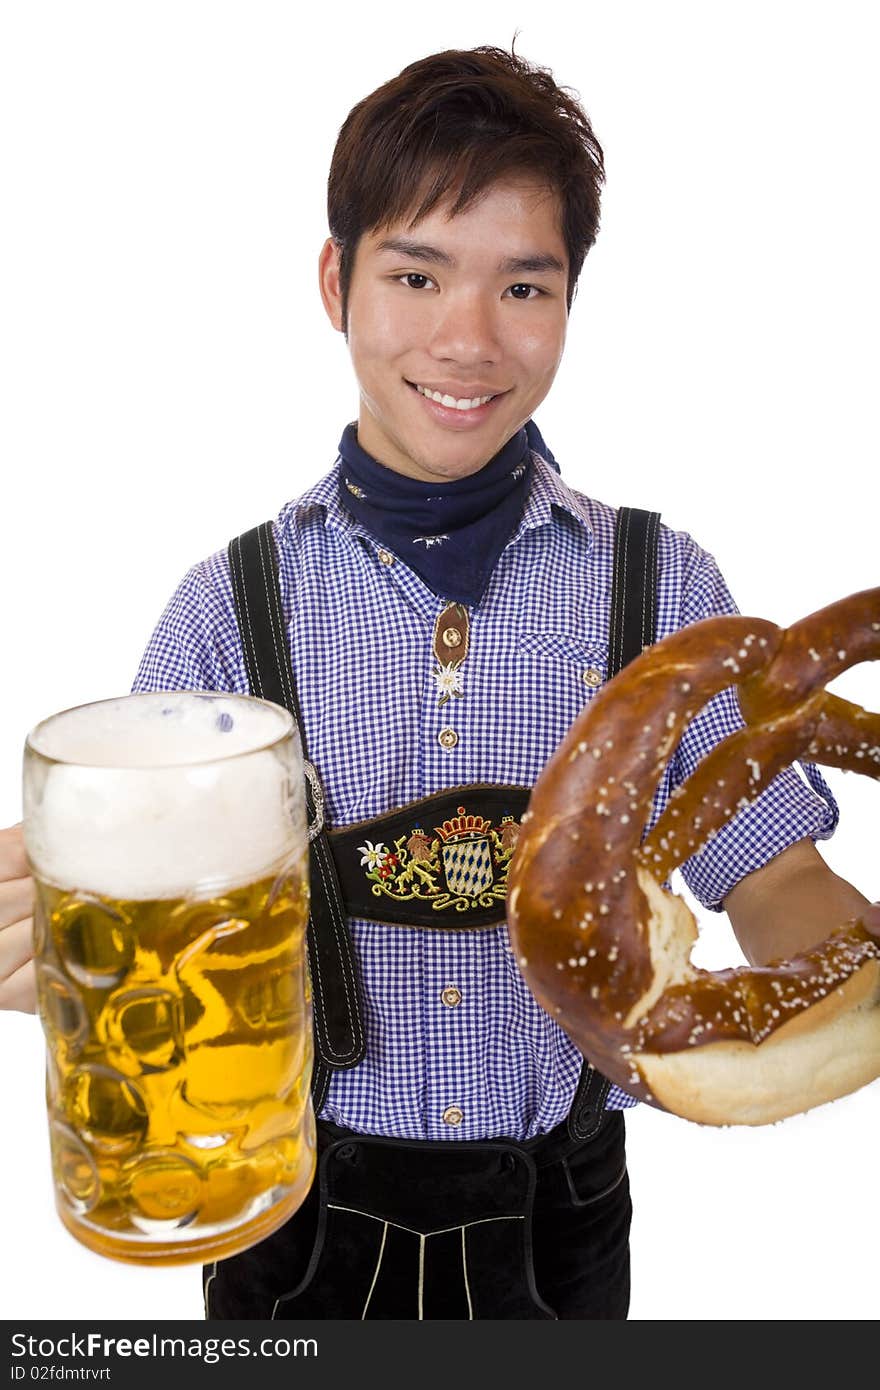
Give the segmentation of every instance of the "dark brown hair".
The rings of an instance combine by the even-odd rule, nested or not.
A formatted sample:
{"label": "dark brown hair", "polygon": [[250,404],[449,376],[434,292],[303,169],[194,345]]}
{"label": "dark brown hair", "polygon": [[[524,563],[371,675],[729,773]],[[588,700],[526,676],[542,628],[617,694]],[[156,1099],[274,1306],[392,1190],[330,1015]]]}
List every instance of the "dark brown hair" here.
{"label": "dark brown hair", "polygon": [[602,149],[578,100],[556,84],[550,70],[531,64],[514,54],[515,35],[510,54],[490,46],[436,53],[413,63],[354,106],[341,127],[332,158],[328,184],[328,222],[331,235],[339,245],[343,330],[347,335],[347,304],[356,249],[363,234],[396,223],[412,212],[411,226],[459,188],[449,215],[458,215],[502,176],[533,174],[557,191],[562,203],[562,232],[569,258],[567,301],[570,310],[579,274],[599,229],[600,191],[605,178]]}

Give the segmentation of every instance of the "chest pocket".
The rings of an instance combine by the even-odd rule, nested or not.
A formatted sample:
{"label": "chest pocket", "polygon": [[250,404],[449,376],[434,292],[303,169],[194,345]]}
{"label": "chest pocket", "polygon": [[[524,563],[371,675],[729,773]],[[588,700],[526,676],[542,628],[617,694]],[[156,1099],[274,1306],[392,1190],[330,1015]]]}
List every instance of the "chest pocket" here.
{"label": "chest pocket", "polygon": [[606,681],[609,655],[607,643],[563,631],[524,631],[519,634],[517,645],[518,677],[528,691],[532,708],[542,710],[553,733],[554,746]]}
{"label": "chest pocket", "polygon": [[528,663],[537,680],[543,675],[549,681],[563,680],[581,695],[581,703],[605,683],[608,667],[608,644],[564,632],[541,631],[529,631],[520,633],[518,641],[518,655]]}

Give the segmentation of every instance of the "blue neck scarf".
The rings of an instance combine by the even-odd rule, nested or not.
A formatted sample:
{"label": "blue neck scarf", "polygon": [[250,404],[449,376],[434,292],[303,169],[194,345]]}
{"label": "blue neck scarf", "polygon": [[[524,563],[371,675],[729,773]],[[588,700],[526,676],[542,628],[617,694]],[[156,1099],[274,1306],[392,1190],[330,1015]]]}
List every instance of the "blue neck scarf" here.
{"label": "blue neck scarf", "polygon": [[422,482],[398,473],[377,462],[358,444],[356,422],[346,426],[340,444],[340,498],[344,507],[389,550],[406,562],[436,594],[445,600],[475,606],[480,603],[500,554],[522,517],[532,478],[531,448],[536,450],[559,471],[537,428],[530,419],[475,475],[447,483]]}

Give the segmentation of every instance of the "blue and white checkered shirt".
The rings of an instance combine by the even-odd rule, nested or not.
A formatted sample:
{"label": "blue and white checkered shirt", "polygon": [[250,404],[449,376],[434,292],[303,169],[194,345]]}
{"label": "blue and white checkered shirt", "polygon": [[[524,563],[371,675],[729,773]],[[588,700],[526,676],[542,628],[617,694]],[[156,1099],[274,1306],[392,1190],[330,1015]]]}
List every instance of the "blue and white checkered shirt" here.
{"label": "blue and white checkered shirt", "polygon": [[[540,456],[535,455],[534,480],[522,519],[502,553],[486,593],[470,616],[470,649],[460,670],[462,694],[440,705],[432,646],[435,620],[445,604],[399,557],[391,555],[339,505],[337,467],[313,488],[283,508],[274,524],[282,601],[309,754],[321,774],[331,826],[358,822],[443,789],[472,782],[531,785],[569,726],[590,699],[607,667],[615,508],[573,492]],[[582,1063],[576,1047],[531,996],[518,970],[505,925],[473,932],[447,932],[350,921],[363,984],[367,1049],[359,1066],[334,1074],[321,1116],[355,1131],[422,1140],[510,1137],[523,1140],[550,1130],[568,1114]],[[249,693],[225,548],[188,571],[158,622],[132,690],[201,689]],[[695,898],[714,911],[739,880],[801,838],[827,838],[837,825],[838,807],[815,766],[782,772],[751,807],[743,810],[681,871]],[[709,615],[738,612],[715,561],[690,535],[659,527],[657,639]],[[716,696],[690,725],[657,791],[653,818],[710,747],[742,724],[733,688]],[[637,1102],[614,1086],[607,1105],[617,1109]],[[449,985],[461,992],[460,1004],[449,1008],[440,998]],[[452,1127],[442,1116],[451,1105],[462,1111],[462,1123]],[[458,736],[453,748],[441,745],[437,736],[450,727]]]}

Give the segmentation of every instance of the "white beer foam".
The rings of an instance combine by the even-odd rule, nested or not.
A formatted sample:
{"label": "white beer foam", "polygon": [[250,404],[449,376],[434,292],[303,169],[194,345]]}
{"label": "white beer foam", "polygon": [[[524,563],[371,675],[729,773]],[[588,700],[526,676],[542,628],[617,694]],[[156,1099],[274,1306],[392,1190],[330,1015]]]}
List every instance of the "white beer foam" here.
{"label": "white beer foam", "polygon": [[66,711],[35,727],[27,745],[50,762],[25,754],[24,836],[29,860],[38,876],[63,887],[112,897],[140,899],[202,896],[259,878],[305,849],[306,835],[302,764],[298,737],[284,738],[292,723],[284,710],[248,697],[181,692],[128,696]]}
{"label": "white beer foam", "polygon": [[84,705],[59,713],[37,725],[27,740],[44,757],[74,764],[119,768],[156,768],[221,759],[256,750],[281,737],[291,725],[290,716],[278,706],[254,698],[209,692],[183,691],[138,694]]}

